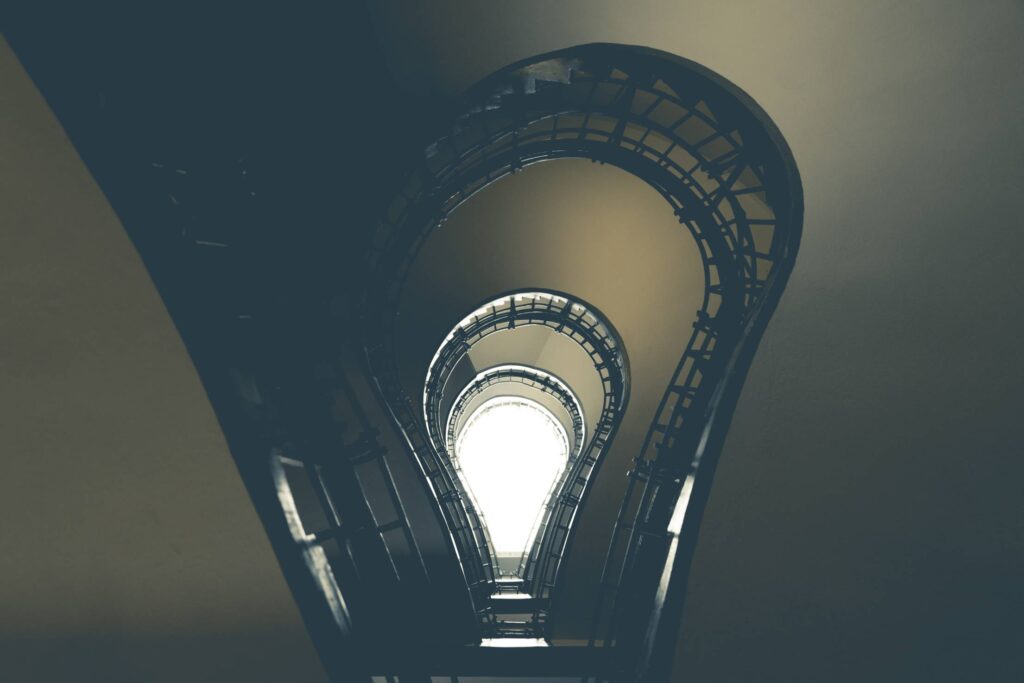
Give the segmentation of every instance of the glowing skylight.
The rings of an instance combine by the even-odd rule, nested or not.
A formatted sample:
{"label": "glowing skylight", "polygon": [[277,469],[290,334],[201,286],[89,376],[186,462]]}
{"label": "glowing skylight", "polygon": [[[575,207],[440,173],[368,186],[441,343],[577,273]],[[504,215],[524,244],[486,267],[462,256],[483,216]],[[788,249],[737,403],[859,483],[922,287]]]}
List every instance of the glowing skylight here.
{"label": "glowing skylight", "polygon": [[536,402],[518,397],[505,396],[488,400],[471,415],[457,438],[455,455],[464,481],[486,523],[495,552],[501,555],[519,555],[528,547],[539,513],[553,485],[565,467],[568,456],[568,439],[564,428],[552,413]]}

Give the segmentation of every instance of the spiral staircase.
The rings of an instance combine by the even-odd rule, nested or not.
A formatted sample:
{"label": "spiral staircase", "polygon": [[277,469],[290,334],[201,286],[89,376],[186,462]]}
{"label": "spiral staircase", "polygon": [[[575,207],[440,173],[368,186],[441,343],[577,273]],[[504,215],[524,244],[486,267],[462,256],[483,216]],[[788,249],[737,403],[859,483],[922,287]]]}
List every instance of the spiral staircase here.
{"label": "spiral staircase", "polygon": [[[126,225],[186,343],[220,420],[240,472],[330,678],[339,682],[469,676],[664,681],[669,678],[703,508],[743,380],[794,263],[800,239],[802,199],[799,177],[785,141],[758,105],[726,80],[683,58],[640,47],[592,43],[530,58],[487,77],[457,102],[414,102],[394,88],[382,66],[348,60],[376,49],[352,21],[343,40],[295,64],[302,86],[280,76],[281,93],[254,77],[213,96],[216,78],[202,73],[216,53],[200,51],[190,62],[152,50],[148,67],[186,74],[162,90],[139,92],[135,72],[98,48],[73,66],[47,59],[47,42],[28,30],[8,34]],[[410,271],[430,236],[467,202],[501,179],[562,158],[613,166],[643,181],[664,200],[699,251],[705,289],[682,353],[626,474],[601,468],[631,397],[629,353],[612,319],[570,290],[484,291],[436,346],[421,386],[410,386],[399,365],[403,348],[396,322]],[[514,562],[497,557],[477,502],[460,474],[456,443],[470,413],[491,396],[523,396],[547,405],[571,437],[567,464],[538,511],[530,544]],[[550,619],[571,606],[564,597],[574,537],[596,476],[621,478],[622,495],[587,616],[588,637],[569,643],[552,638]],[[526,330],[572,344],[600,391],[589,410],[561,367],[540,367],[509,343]],[[473,354],[502,337],[508,350],[500,361],[479,365]],[[289,103],[288,87],[334,93],[304,97],[309,109]],[[615,275],[612,254],[600,267]],[[260,62],[239,67],[266,74]]]}

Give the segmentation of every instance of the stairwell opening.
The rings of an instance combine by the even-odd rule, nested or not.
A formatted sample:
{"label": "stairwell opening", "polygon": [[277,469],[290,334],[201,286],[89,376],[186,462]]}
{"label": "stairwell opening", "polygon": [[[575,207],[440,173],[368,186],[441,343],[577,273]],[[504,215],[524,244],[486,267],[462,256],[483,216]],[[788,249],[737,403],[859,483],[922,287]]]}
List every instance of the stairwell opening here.
{"label": "stairwell opening", "polygon": [[502,575],[509,575],[507,560],[514,560],[516,567],[532,541],[537,529],[536,520],[568,462],[569,439],[564,427],[552,412],[534,400],[515,395],[500,395],[485,402],[469,416],[457,437],[453,459],[465,485],[472,496],[486,524]]}

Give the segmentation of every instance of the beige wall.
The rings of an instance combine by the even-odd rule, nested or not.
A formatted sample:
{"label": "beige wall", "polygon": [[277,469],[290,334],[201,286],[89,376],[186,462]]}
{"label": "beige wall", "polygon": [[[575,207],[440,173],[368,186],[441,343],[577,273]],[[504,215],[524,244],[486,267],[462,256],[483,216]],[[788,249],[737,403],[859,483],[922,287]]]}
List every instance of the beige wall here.
{"label": "beige wall", "polygon": [[262,528],[245,491],[193,367],[137,255],[112,210],[44,102],[5,43],[0,40],[0,433],[5,441],[0,480],[0,681],[315,681],[323,676]]}

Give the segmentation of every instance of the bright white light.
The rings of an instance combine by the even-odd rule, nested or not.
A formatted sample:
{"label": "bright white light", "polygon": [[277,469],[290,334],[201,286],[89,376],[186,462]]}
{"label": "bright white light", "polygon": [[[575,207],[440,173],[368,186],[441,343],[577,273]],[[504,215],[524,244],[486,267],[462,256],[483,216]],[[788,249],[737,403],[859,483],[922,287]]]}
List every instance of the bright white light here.
{"label": "bright white light", "polygon": [[506,396],[487,400],[469,417],[456,442],[456,456],[465,483],[486,523],[495,552],[503,555],[520,554],[527,549],[536,520],[553,484],[564,469],[568,456],[568,441],[565,430],[552,413],[538,403],[523,398]]}

